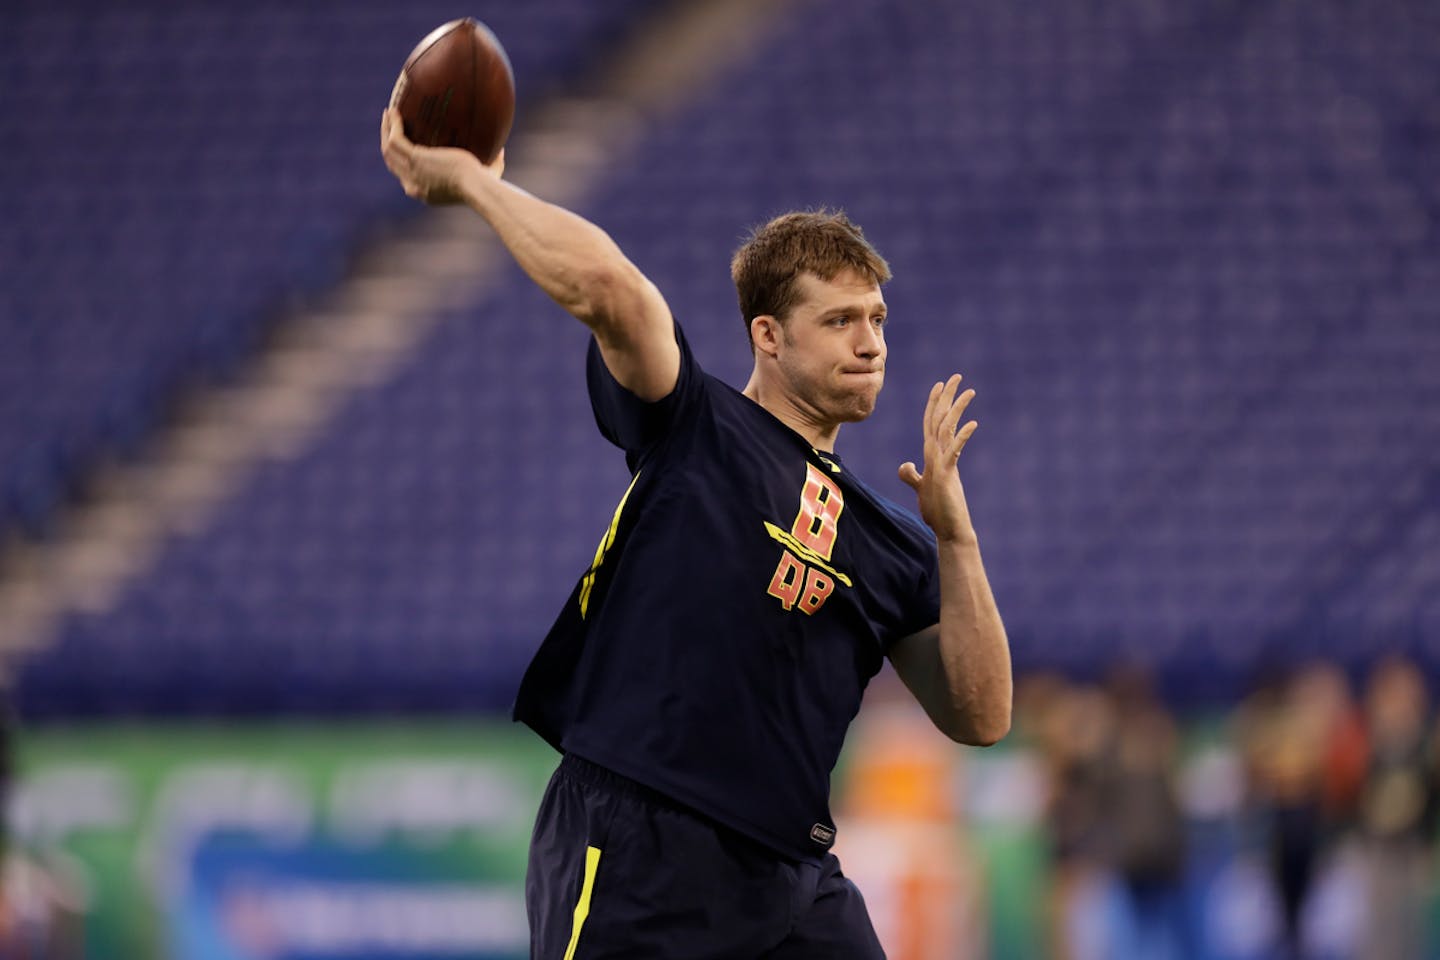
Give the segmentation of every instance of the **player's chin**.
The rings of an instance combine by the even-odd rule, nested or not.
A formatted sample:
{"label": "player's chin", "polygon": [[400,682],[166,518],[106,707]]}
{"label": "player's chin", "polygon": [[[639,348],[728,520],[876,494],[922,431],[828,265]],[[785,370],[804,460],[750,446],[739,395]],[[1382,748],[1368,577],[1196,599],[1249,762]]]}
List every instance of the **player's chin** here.
{"label": "player's chin", "polygon": [[839,405],[837,422],[857,422],[865,420],[872,415],[876,406],[878,389],[873,392],[861,394],[853,394],[846,397],[844,402]]}

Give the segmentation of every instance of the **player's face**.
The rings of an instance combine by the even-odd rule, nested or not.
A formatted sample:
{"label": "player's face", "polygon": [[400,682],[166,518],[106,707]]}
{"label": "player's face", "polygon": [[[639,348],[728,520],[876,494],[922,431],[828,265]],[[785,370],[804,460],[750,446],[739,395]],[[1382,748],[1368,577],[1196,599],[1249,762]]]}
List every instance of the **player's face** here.
{"label": "player's face", "polygon": [[871,415],[883,383],[887,350],[884,338],[886,306],[878,284],[851,271],[844,271],[828,282],[805,272],[796,279],[801,297],[783,324],[777,363],[795,397],[814,409],[823,419],[836,423],[859,421]]}

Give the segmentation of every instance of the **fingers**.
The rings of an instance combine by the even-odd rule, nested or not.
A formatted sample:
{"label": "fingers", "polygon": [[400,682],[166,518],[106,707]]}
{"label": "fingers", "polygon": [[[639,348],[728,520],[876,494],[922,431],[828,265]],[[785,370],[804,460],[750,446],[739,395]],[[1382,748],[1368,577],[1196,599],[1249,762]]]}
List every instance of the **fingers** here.
{"label": "fingers", "polygon": [[389,133],[392,141],[403,147],[408,147],[412,144],[405,135],[403,121],[397,108],[389,107],[386,111]]}
{"label": "fingers", "polygon": [[394,173],[399,173],[395,166],[399,155],[395,142],[395,119],[393,107],[382,112],[381,135],[380,145],[382,154],[389,169]]}
{"label": "fingers", "polygon": [[[957,428],[967,408],[976,395],[974,389],[968,389],[956,396],[963,376],[954,374],[942,383],[938,382],[932,386],[924,415],[925,431],[925,450],[927,463],[937,456],[949,455],[953,448],[957,457],[963,442],[956,446]],[[973,432],[973,425],[968,425],[963,429]]]}
{"label": "fingers", "polygon": [[936,383],[931,390],[930,401],[927,405],[925,419],[925,431],[927,439],[940,433],[945,415],[953,403],[955,394],[961,379],[960,374],[955,374],[942,383]]}
{"label": "fingers", "polygon": [[898,473],[900,480],[919,492],[919,490],[923,479],[913,462],[906,462],[900,466]]}
{"label": "fingers", "polygon": [[970,421],[961,428],[950,441],[945,450],[944,455],[945,461],[952,464],[957,460],[965,445],[978,427],[978,421]]}
{"label": "fingers", "polygon": [[414,146],[404,133],[404,125],[397,109],[392,107],[386,110],[382,124],[382,149],[388,156],[392,154],[407,159],[413,154]]}
{"label": "fingers", "polygon": [[928,443],[935,431],[934,424],[935,413],[938,407],[938,400],[943,388],[943,384],[936,382],[930,391],[922,421],[925,441]]}
{"label": "fingers", "polygon": [[948,410],[953,402],[962,378],[959,373],[950,376],[943,385],[939,400],[939,409],[941,413]]}
{"label": "fingers", "polygon": [[947,441],[954,436],[957,427],[965,411],[975,394],[975,390],[971,389],[966,391],[953,401],[941,421],[938,431],[938,437],[942,442]]}
{"label": "fingers", "polygon": [[[934,383],[930,391],[924,415],[924,463],[927,471],[938,464],[953,467],[965,445],[978,426],[976,420],[958,426],[976,393],[972,388],[956,395],[963,377],[959,374],[952,374],[946,381]],[[899,470],[900,479],[918,490],[923,476],[912,463],[905,463]]]}
{"label": "fingers", "polygon": [[397,110],[391,106],[382,113],[381,140],[382,156],[387,167],[400,181],[407,195],[413,198],[419,198],[420,192],[418,188],[412,181],[411,172],[413,165],[413,146],[403,133],[403,122]]}

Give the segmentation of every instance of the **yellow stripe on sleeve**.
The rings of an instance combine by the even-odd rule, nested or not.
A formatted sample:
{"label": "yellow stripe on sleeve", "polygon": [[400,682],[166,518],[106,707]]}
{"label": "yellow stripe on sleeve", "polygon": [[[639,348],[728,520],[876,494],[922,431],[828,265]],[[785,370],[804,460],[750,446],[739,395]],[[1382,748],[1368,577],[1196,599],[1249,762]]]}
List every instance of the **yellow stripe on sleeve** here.
{"label": "yellow stripe on sleeve", "polygon": [[587,846],[584,878],[581,893],[574,911],[571,937],[563,960],[573,960],[582,928],[588,916],[595,877],[602,850],[593,846]]}
{"label": "yellow stripe on sleeve", "polygon": [[579,597],[579,602],[582,620],[587,614],[589,601],[594,587],[598,570],[604,561],[607,553],[613,545],[616,538],[621,515],[630,494],[638,480],[641,471],[637,471],[621,499],[614,512],[611,523],[606,533],[601,539],[591,567],[583,577]]}

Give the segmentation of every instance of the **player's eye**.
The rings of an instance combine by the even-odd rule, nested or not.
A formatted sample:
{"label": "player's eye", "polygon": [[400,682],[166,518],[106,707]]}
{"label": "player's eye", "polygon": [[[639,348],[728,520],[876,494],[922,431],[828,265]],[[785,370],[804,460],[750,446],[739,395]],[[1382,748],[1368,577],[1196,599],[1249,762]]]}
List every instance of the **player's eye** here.
{"label": "player's eye", "polygon": [[836,317],[832,318],[831,322],[833,326],[843,327],[848,325],[850,318],[844,314]]}

